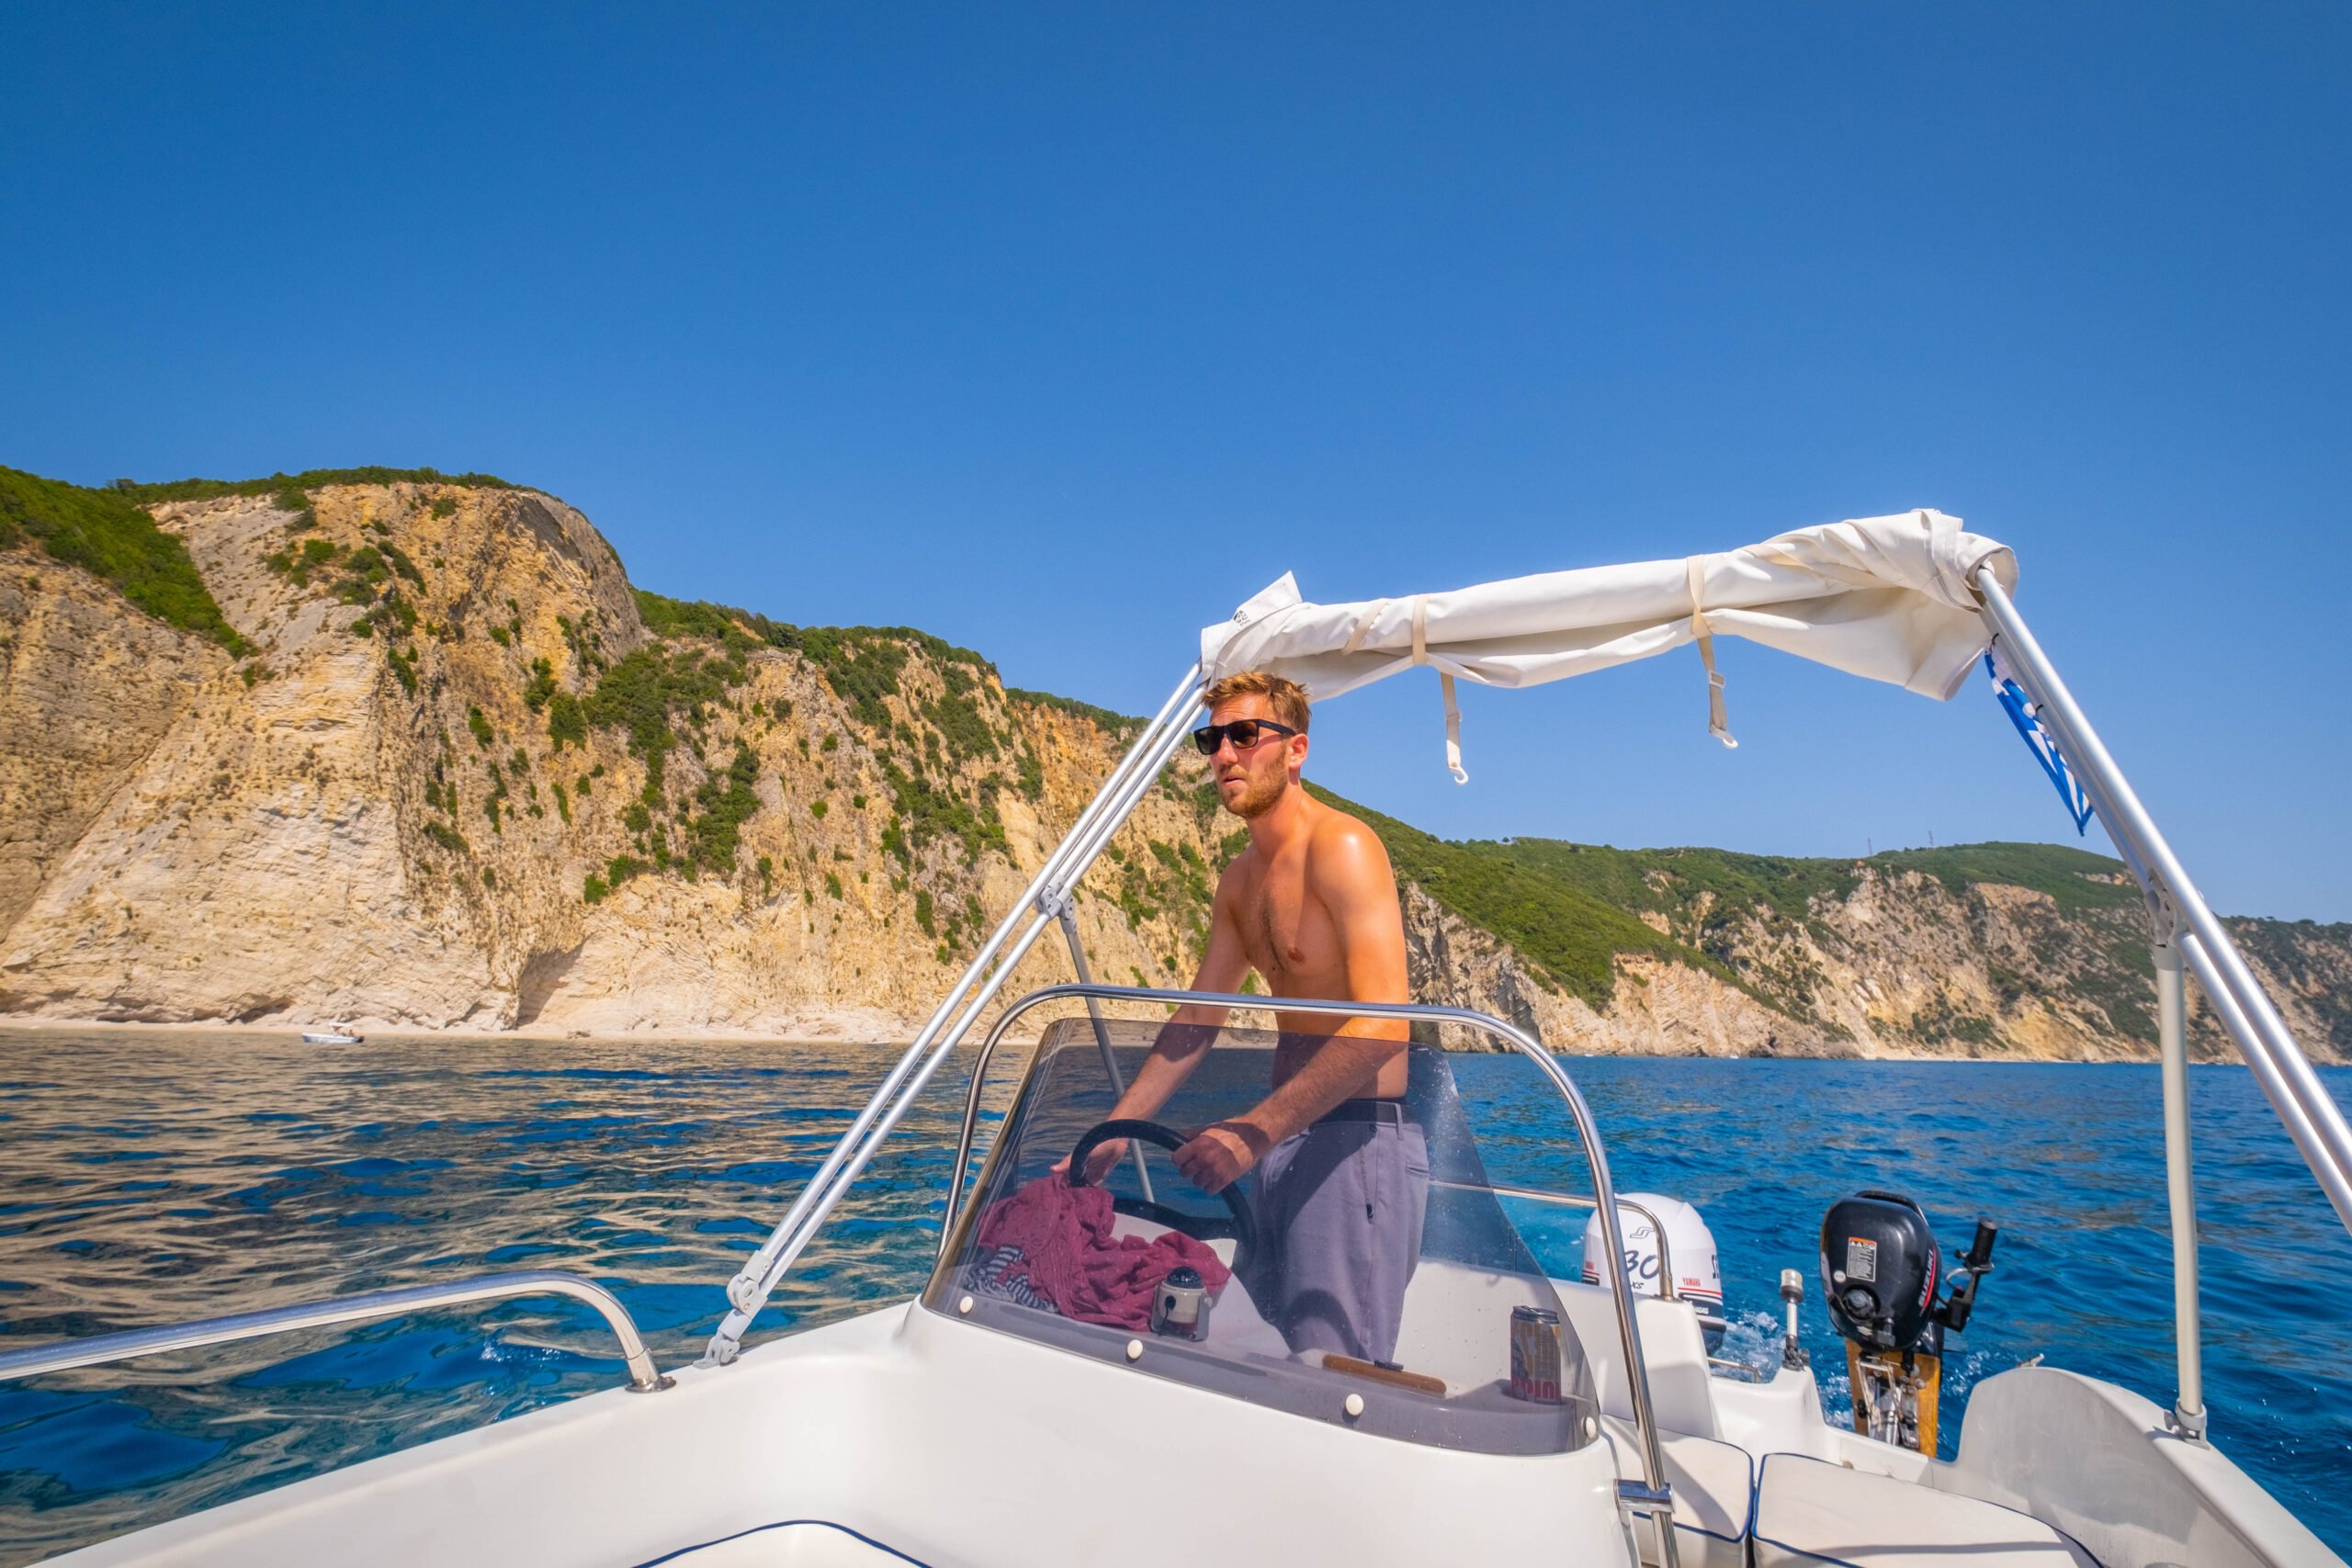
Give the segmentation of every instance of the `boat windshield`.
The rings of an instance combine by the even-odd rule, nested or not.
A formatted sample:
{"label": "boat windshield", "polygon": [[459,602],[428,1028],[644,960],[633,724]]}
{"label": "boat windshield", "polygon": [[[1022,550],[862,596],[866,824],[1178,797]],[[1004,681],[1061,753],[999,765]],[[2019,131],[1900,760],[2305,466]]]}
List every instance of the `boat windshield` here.
{"label": "boat windshield", "polygon": [[[1474,1451],[1519,1454],[1563,1451],[1593,1440],[1597,1410],[1587,1359],[1555,1291],[1493,1194],[1443,1053],[1411,1047],[1408,1093],[1400,1100],[1351,1100],[1297,1137],[1276,1145],[1227,1193],[1210,1195],[1185,1179],[1167,1146],[1266,1099],[1276,1066],[1302,1060],[1321,1038],[1226,1027],[1150,1127],[1101,1131],[1123,1084],[1133,1082],[1162,1025],[1077,1018],[1049,1024],[923,1299],[932,1310],[1073,1352],[1285,1411],[1400,1439]],[[1093,1180],[1075,1185],[1054,1168],[1085,1145]]]}

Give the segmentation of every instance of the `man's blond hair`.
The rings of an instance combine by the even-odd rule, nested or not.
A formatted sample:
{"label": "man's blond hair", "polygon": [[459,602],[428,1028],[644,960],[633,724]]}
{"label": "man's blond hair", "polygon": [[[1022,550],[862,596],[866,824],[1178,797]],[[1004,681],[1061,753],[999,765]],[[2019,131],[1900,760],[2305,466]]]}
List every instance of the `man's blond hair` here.
{"label": "man's blond hair", "polygon": [[1211,684],[1204,694],[1204,704],[1211,709],[1233,698],[1252,694],[1265,697],[1276,721],[1290,727],[1302,735],[1307,733],[1309,722],[1309,700],[1305,687],[1288,678],[1262,671],[1248,671],[1223,677]]}

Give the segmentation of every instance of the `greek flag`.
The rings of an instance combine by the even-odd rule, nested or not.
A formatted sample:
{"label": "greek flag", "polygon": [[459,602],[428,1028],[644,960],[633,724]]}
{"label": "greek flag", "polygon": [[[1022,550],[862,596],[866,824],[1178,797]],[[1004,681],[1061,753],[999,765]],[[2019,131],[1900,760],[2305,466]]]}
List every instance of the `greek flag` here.
{"label": "greek flag", "polygon": [[1984,664],[1996,695],[2056,789],[2067,811],[2076,823],[2078,834],[2085,834],[2094,811],[2090,801],[2071,773],[2055,740],[2039,718],[2036,707],[2016,679],[1997,648],[1986,652]]}

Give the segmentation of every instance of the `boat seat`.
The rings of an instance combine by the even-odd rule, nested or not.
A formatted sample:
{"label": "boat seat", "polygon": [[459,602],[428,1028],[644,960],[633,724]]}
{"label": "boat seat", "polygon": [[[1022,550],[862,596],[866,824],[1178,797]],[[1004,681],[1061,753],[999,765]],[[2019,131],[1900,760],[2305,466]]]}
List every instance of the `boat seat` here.
{"label": "boat seat", "polygon": [[1766,1456],[1760,1470],[1753,1527],[1756,1568],[1956,1568],[1981,1564],[1995,1568],[2099,1568],[2095,1560],[2064,1534],[2029,1515],[1968,1497],[1799,1455],[1778,1453]]}
{"label": "boat seat", "polygon": [[[1754,1493],[1752,1462],[1747,1450],[1714,1439],[1662,1433],[1661,1450],[1675,1506],[1678,1552],[1684,1568],[1748,1568],[1750,1520]],[[1641,1480],[1644,1475],[1640,1447],[1630,1421],[1604,1416],[1602,1425],[1615,1454],[1618,1474],[1625,1480]],[[1644,1527],[1636,1531],[1644,1564],[1658,1568],[1655,1532]]]}
{"label": "boat seat", "polygon": [[822,1520],[798,1519],[772,1524],[652,1559],[638,1568],[655,1568],[655,1564],[675,1564],[679,1568],[926,1568],[919,1560],[888,1548],[844,1526]]}
{"label": "boat seat", "polygon": [[[1644,1295],[1636,1300],[1637,1325],[1647,1371],[1652,1406],[1662,1430],[1712,1438],[1722,1438],[1713,1404],[1712,1381],[1703,1337],[1691,1303]],[[1625,1374],[1613,1295],[1607,1288],[1555,1279],[1553,1284],[1591,1368],[1603,1412],[1613,1416],[1631,1417],[1630,1381]]]}

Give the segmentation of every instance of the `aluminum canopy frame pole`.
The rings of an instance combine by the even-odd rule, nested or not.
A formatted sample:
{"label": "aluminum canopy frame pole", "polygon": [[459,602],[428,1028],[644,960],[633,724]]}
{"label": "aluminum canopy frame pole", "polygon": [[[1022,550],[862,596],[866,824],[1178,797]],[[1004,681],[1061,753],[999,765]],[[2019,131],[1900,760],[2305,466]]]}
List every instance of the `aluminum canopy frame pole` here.
{"label": "aluminum canopy frame pole", "polygon": [[[958,979],[768,1238],[726,1287],[729,1310],[714,1333],[700,1365],[725,1366],[736,1359],[742,1335],[797,1256],[935,1071],[1058,912],[1091,863],[1157,778],[1186,733],[1186,720],[1197,707],[1202,672],[1196,662],[1174,688],[1092,799]],[[1013,936],[1026,916],[1027,929]]]}
{"label": "aluminum canopy frame pole", "polygon": [[[1088,998],[1087,1008],[1100,1058],[1115,1095],[1124,1096],[1126,1087],[1114,1053],[1098,998]],[[1078,982],[1085,986],[1093,982],[1071,903],[1064,901],[1057,914]],[[1130,1156],[1146,1202],[1156,1202],[1141,1140],[1129,1140]],[[975,1104],[986,1062],[985,1054],[975,1067],[970,1094]],[[953,1218],[953,1202],[943,1221],[943,1241]],[[962,1168],[959,1164],[956,1175],[959,1183]]]}
{"label": "aluminum canopy frame pole", "polygon": [[[990,1027],[975,1068],[976,1080],[1013,1021],[1038,1005],[1060,999],[1106,1000],[1261,1011],[1280,1010],[1329,1016],[1391,1018],[1409,1022],[1453,1023],[1497,1037],[1536,1064],[1566,1101],[1587,1157],[1595,1190],[1595,1213],[1600,1220],[1611,1261],[1609,1276],[1644,1470],[1644,1480],[1619,1482],[1620,1506],[1650,1516],[1658,1534],[1663,1568],[1679,1568],[1679,1551],[1672,1522],[1672,1500],[1643,1355],[1633,1286],[1626,1264],[1616,1193],[1596,1122],[1575,1080],[1536,1037],[1488,1014],[1448,1006],[1362,1002],[1186,991],[1081,983],[1053,986],[1023,996],[1006,1008]],[[959,1156],[953,1173],[940,1258],[944,1260],[948,1231],[956,1224],[963,1169],[968,1158],[977,1110],[977,1083],[967,1104]]]}
{"label": "aluminum canopy frame pole", "polygon": [[1990,570],[1979,570],[1973,578],[1986,621],[2002,642],[2008,662],[2090,795],[2103,824],[2161,918],[2166,905],[2185,928],[2176,938],[2222,1023],[2235,1038],[2281,1121],[2347,1230],[2352,1230],[2352,1130],[2221,921],[2211,912]]}
{"label": "aluminum canopy frame pole", "polygon": [[[2256,1082],[2324,1187],[2333,1172],[2313,1160],[2308,1150],[2319,1137],[2272,1058],[2262,1052],[2244,1051],[2245,1061]],[[2218,969],[2194,937],[2183,934],[2177,940],[2191,973],[2197,976],[2210,1007],[2226,1032],[2242,1043],[2255,1030],[2233,996],[2224,986]]]}
{"label": "aluminum canopy frame pole", "polygon": [[2175,1431],[2195,1442],[2205,1441],[2207,1416],[2202,1393],[2199,1262],[2190,1138],[2184,959],[2177,942],[2168,938],[2153,947],[2158,998],[2168,1201],[2173,1255],[2178,1396],[2167,1419]]}

